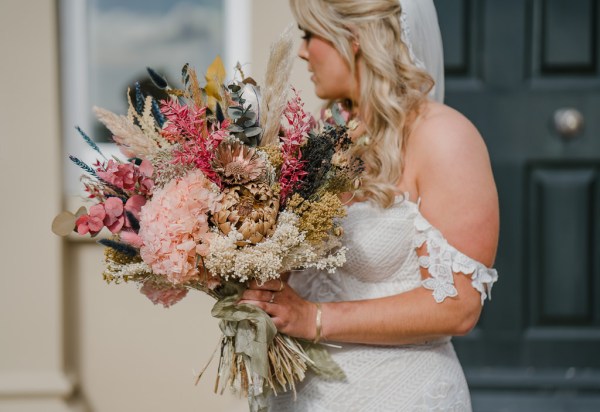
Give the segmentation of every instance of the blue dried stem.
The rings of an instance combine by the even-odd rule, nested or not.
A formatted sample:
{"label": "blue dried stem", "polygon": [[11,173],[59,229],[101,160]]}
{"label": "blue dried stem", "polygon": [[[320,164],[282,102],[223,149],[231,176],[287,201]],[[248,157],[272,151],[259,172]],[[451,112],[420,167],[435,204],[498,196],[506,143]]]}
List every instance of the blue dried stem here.
{"label": "blue dried stem", "polygon": [[155,119],[159,126],[161,129],[166,120],[164,116],[160,110],[159,106],[155,99],[152,99],[152,112]]}
{"label": "blue dried stem", "polygon": [[69,155],[69,159],[79,167],[89,174],[97,178],[99,178],[98,177],[95,170],[88,165],[87,164],[76,157],[71,155]]}
{"label": "blue dried stem", "polygon": [[107,159],[105,155],[103,154],[98,146],[79,126],[77,126],[76,129],[82,137],[87,144],[94,150],[98,153],[105,159]]}
{"label": "blue dried stem", "polygon": [[144,97],[139,82],[135,82],[135,94],[136,110],[139,115],[142,115],[144,106]]}
{"label": "blue dried stem", "polygon": [[140,223],[133,213],[129,211],[125,211],[126,216],[130,223],[131,227],[134,231],[134,232],[138,233],[140,229]]}
{"label": "blue dried stem", "polygon": [[108,239],[102,239],[97,242],[118,252],[130,257],[133,257],[139,254],[139,250],[125,243],[120,242]]}

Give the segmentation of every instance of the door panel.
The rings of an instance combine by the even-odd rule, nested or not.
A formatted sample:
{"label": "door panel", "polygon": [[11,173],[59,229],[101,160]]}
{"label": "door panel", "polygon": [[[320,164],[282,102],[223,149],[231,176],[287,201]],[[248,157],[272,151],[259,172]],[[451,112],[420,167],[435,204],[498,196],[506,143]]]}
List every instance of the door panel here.
{"label": "door panel", "polygon": [[595,317],[591,303],[595,273],[591,251],[597,250],[597,244],[593,236],[596,220],[593,211],[597,176],[596,169],[589,167],[560,168],[535,166],[531,169],[529,186],[530,202],[528,219],[531,223],[529,241],[529,255],[531,283],[531,315],[530,322],[531,326],[563,326],[582,325],[593,326]]}
{"label": "door panel", "polygon": [[[549,391],[561,399],[565,390],[589,396],[588,401],[600,410],[600,191],[599,183],[600,157],[600,0],[436,0],[436,5],[444,41],[446,65],[446,103],[464,113],[479,129],[489,149],[500,198],[501,228],[496,266],[499,272],[499,281],[492,292],[493,300],[486,303],[480,322],[471,335],[455,340],[455,346],[463,364],[477,405],[482,405],[477,394],[496,399],[521,393]],[[561,117],[559,109],[575,109],[568,118]],[[524,404],[503,410],[532,410]]]}
{"label": "door panel", "polygon": [[545,74],[564,73],[578,74],[583,73],[595,73],[596,67],[596,30],[598,22],[595,18],[597,2],[593,0],[579,0],[575,3],[571,0],[537,0],[534,4],[535,16],[541,19],[541,72]]}

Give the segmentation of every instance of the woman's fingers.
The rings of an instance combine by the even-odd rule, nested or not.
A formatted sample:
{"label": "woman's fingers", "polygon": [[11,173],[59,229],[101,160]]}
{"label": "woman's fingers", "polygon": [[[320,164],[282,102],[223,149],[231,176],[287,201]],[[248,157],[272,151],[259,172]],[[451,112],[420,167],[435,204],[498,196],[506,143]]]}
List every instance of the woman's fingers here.
{"label": "woman's fingers", "polygon": [[269,290],[248,289],[243,292],[242,296],[242,300],[259,301],[274,303],[277,293],[273,291]]}
{"label": "woman's fingers", "polygon": [[259,284],[257,280],[251,280],[248,284],[248,289],[261,290],[282,291],[285,286],[285,282],[280,279],[275,279]]}
{"label": "woman's fingers", "polygon": [[292,288],[284,282],[277,280],[264,283],[260,286],[255,282],[249,285],[250,288],[244,291],[238,304],[248,304],[256,306],[266,312],[270,317],[279,332],[285,333],[291,336],[309,339],[314,337],[314,333],[315,305],[299,297]]}
{"label": "woman's fingers", "polygon": [[238,304],[247,304],[255,306],[261,309],[273,318],[279,315],[280,310],[280,306],[274,303],[264,302],[266,301],[252,300],[244,299],[240,301],[239,300]]}

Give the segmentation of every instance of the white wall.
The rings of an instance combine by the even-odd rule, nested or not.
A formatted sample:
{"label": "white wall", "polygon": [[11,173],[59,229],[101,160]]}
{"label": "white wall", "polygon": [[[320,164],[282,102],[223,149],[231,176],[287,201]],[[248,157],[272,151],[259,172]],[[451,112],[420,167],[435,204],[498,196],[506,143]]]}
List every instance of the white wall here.
{"label": "white wall", "polygon": [[61,241],[49,231],[49,224],[61,203],[60,148],[55,12],[52,1],[35,2],[35,13],[31,3],[14,0],[3,0],[0,4],[0,50],[2,62],[0,66],[0,131],[0,210],[3,217],[0,251],[1,273],[0,300],[0,411],[65,411],[62,398],[70,392],[70,385],[64,375],[63,344]]}
{"label": "white wall", "polygon": [[[211,365],[199,385],[194,387],[192,370],[202,368],[218,342],[219,332],[216,321],[210,317],[211,299],[199,294],[192,294],[170,310],[154,306],[132,286],[108,286],[101,280],[102,248],[92,242],[79,239],[60,240],[50,232],[50,220],[63,208],[60,109],[57,11],[54,1],[1,0],[0,5],[0,79],[2,83],[0,103],[0,211],[2,216],[0,310],[0,412],[46,412],[75,410],[101,412],[138,411],[245,411],[247,403],[230,395],[218,396],[212,393],[216,364]],[[247,0],[252,2],[252,76],[262,81],[270,44],[292,20],[286,0]],[[308,107],[318,107],[302,62],[297,63],[292,82],[306,97]]]}

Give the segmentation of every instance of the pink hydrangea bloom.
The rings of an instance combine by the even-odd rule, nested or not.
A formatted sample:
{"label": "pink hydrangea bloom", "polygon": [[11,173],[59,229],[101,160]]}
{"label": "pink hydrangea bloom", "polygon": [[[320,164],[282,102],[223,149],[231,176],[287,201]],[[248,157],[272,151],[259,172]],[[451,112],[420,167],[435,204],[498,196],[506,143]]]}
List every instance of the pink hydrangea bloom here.
{"label": "pink hydrangea bloom", "polygon": [[187,294],[187,289],[180,287],[161,287],[150,281],[145,281],[140,291],[155,304],[162,304],[166,308],[170,307],[184,298]]}
{"label": "pink hydrangea bloom", "polygon": [[135,218],[139,220],[142,206],[146,203],[146,197],[139,195],[134,195],[128,199],[124,205],[122,200],[117,197],[110,197],[103,203],[92,206],[88,214],[80,216],[76,221],[76,227],[79,234],[83,235],[89,233],[93,236],[102,230],[103,227],[107,227],[112,233],[119,233],[124,229],[131,230],[132,225],[126,215],[126,211],[132,213]]}
{"label": "pink hydrangea bloom", "polygon": [[154,186],[154,182],[151,177],[152,177],[154,170],[152,164],[147,160],[143,160],[137,169],[139,173],[138,174],[138,178],[139,190],[141,194],[149,194],[152,190]]}
{"label": "pink hydrangea bloom", "polygon": [[124,190],[133,191],[137,189],[141,194],[149,194],[154,186],[154,182],[151,178],[153,173],[153,165],[147,160],[143,160],[138,167],[132,163],[120,163],[111,159],[104,166],[100,165],[97,169],[97,174],[100,178],[114,186]]}
{"label": "pink hydrangea bloom", "polygon": [[105,181],[121,189],[130,190],[134,188],[136,183],[134,165],[130,163],[119,163],[111,159],[108,162],[104,168],[98,168],[97,171],[98,176]]}
{"label": "pink hydrangea bloom", "polygon": [[76,225],[77,231],[80,235],[84,235],[89,233],[94,236],[101,231],[104,226],[104,220],[106,216],[105,208],[103,204],[96,204],[98,205],[91,206],[88,214],[81,215],[76,221]]}
{"label": "pink hydrangea bloom", "polygon": [[140,219],[140,227],[139,236],[142,242],[140,250],[141,257],[152,269],[154,273],[164,275],[174,284],[180,284],[198,277],[197,260],[197,255],[207,254],[207,247],[213,235],[209,230],[207,213],[217,211],[220,195],[213,190],[214,186],[199,170],[195,170],[178,180],[171,181],[163,188],[156,191],[152,199],[142,208]]}
{"label": "pink hydrangea bloom", "polygon": [[116,197],[107,198],[104,204],[105,213],[104,224],[112,233],[118,233],[122,228],[125,222],[124,213],[124,207],[123,203],[121,199]]}
{"label": "pink hydrangea bloom", "polygon": [[[134,195],[129,198],[126,202],[124,206],[124,210],[131,213],[139,222],[142,207],[146,204],[147,200],[144,196],[140,195]],[[126,219],[125,226],[129,228],[131,225],[128,218]]]}

